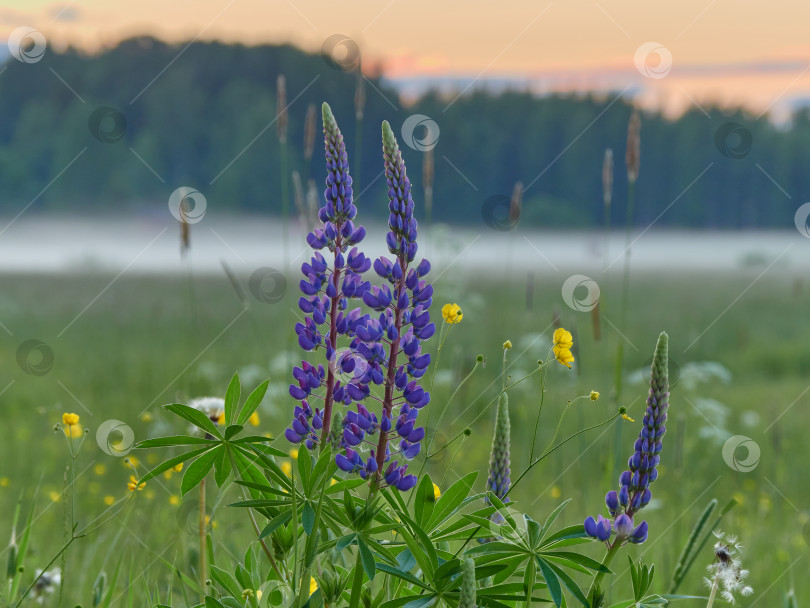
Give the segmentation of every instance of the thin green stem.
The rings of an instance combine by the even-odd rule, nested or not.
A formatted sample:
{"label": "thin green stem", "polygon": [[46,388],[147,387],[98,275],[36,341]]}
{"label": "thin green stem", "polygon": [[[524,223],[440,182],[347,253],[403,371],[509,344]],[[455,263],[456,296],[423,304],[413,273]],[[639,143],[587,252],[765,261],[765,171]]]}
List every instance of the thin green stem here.
{"label": "thin green stem", "polygon": [[67,550],[72,543],[80,537],[76,536],[72,536],[67,542],[56,554],[35,578],[26,590],[24,591],[15,605],[14,608],[18,608],[40,579],[63,553]]}
{"label": "thin green stem", "polygon": [[204,476],[199,485],[199,509],[198,530],[200,550],[199,560],[201,588],[203,595],[205,595],[207,576],[207,562],[206,558],[207,554],[206,537],[207,524],[206,519],[206,480]]}
{"label": "thin green stem", "polygon": [[[591,584],[591,585],[586,597],[593,605],[594,599],[593,595],[599,591],[599,586],[606,573],[603,571],[600,572],[596,572]],[[621,545],[621,543],[617,540],[608,550],[603,561],[603,566],[608,567],[613,560]]]}
{"label": "thin green stem", "polygon": [[529,462],[533,461],[534,453],[541,414],[543,408],[545,388],[543,381],[543,376],[545,372],[544,366],[541,366],[540,370],[540,402],[537,414],[535,427],[532,439]]}

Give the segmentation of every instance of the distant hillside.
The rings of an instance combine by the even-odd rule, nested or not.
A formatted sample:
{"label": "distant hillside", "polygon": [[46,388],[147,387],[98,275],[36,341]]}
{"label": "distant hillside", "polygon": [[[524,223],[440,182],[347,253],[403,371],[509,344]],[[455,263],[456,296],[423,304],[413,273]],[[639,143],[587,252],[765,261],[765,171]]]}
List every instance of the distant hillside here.
{"label": "distant hillside", "polygon": [[[13,215],[33,200],[32,211],[114,209],[142,205],[164,205],[174,188],[190,185],[204,193],[211,207],[278,214],[281,208],[280,148],[276,134],[276,77],[286,75],[289,106],[289,168],[314,177],[320,190],[323,177],[320,119],[311,173],[303,159],[304,123],[308,105],[329,101],[346,138],[362,213],[384,218],[386,200],[381,179],[380,121],[389,119],[400,137],[402,124],[414,113],[433,119],[440,132],[435,151],[434,220],[483,224],[482,215],[498,208],[518,180],[527,185],[521,222],[535,226],[598,226],[605,222],[601,191],[601,168],[604,148],[613,147],[616,161],[612,226],[623,224],[626,181],[623,158],[630,106],[623,100],[582,97],[542,97],[510,92],[495,96],[479,91],[453,101],[432,93],[405,108],[394,90],[376,77],[367,81],[361,167],[356,167],[355,75],[290,46],[241,46],[214,42],[174,46],[152,38],[135,38],[96,55],[48,50],[43,60],[28,65],[9,58],[0,77],[0,212]],[[707,107],[710,118],[697,109],[672,122],[651,114],[643,116],[641,173],[637,186],[636,224],[645,226],[660,216],[656,225],[725,228],[791,226],[796,207],[810,198],[810,118],[805,110],[796,116],[791,131],[779,130],[767,121],[742,114],[727,116]],[[423,153],[401,136],[400,140],[422,214]]]}

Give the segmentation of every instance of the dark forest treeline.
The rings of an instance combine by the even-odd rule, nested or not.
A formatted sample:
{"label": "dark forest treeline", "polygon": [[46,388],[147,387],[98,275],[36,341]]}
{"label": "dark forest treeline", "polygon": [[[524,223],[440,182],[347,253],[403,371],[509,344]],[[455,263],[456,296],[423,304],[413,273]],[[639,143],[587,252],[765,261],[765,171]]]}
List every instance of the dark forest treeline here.
{"label": "dark forest treeline", "polygon": [[[59,54],[50,50],[39,63],[25,64],[10,59],[0,78],[0,212],[13,214],[36,197],[35,210],[106,210],[163,204],[177,186],[192,186],[205,194],[210,209],[280,213],[280,150],[275,127],[277,74],[286,75],[289,110],[290,167],[323,183],[320,119],[314,161],[310,170],[303,161],[305,115],[308,105],[329,101],[346,138],[351,163],[355,163],[355,74],[330,67],[322,58],[287,46],[250,47],[218,43],[170,45],[151,38],[136,38],[93,56],[70,49]],[[383,218],[386,214],[382,179],[370,184],[381,172],[380,121],[389,119],[399,137],[401,124],[415,112],[432,117],[441,131],[435,150],[434,219],[444,221],[480,222],[485,200],[494,195],[509,195],[516,180],[527,185],[521,222],[536,226],[598,226],[605,221],[600,184],[604,148],[613,147],[616,159],[613,225],[622,224],[627,181],[624,169],[626,127],[631,109],[625,100],[576,96],[537,97],[515,92],[494,95],[478,92],[463,96],[447,108],[449,100],[431,94],[406,107],[398,99],[395,89],[370,77],[362,131],[362,164],[356,194],[372,184],[357,202],[363,213]],[[641,170],[637,188],[637,224],[647,224],[666,210],[656,225],[721,228],[792,226],[795,209],[810,198],[810,115],[798,113],[788,131],[740,111],[732,115],[708,108],[711,118],[695,109],[672,121],[650,112],[643,115]],[[400,138],[420,207],[423,152],[412,149]],[[96,110],[101,106],[115,109],[119,114]]]}

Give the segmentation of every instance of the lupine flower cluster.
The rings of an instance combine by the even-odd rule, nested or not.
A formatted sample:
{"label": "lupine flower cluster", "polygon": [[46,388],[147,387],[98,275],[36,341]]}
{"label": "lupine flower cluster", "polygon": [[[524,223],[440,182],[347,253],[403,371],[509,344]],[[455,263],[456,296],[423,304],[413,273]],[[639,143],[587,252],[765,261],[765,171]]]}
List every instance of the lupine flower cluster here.
{"label": "lupine flower cluster", "polygon": [[[302,264],[301,270],[304,277],[300,282],[301,296],[298,304],[305,317],[304,321],[296,324],[295,329],[300,347],[308,352],[324,347],[327,365],[311,363],[305,360],[292,370],[296,383],[290,386],[290,395],[302,403],[295,408],[292,424],[284,434],[293,443],[303,443],[311,450],[329,438],[333,403],[341,402],[348,406],[354,399],[361,399],[366,395],[360,387],[342,383],[337,377],[340,372],[351,373],[352,360],[337,353],[338,336],[354,337],[354,332],[363,315],[359,308],[346,313],[349,299],[360,298],[370,285],[362,279],[362,274],[371,268],[371,262],[356,246],[365,238],[365,229],[352,223],[358,211],[353,203],[352,183],[344,140],[328,104],[322,106],[327,173],[323,207],[317,213],[322,226],[307,234],[307,242],[315,251],[310,261]],[[323,409],[310,405],[309,400],[314,397],[324,399]],[[328,261],[319,251],[327,249],[332,259]],[[312,391],[326,388],[324,395],[318,395]]]}
{"label": "lupine flower cluster", "polygon": [[[437,331],[429,316],[433,288],[423,279],[431,269],[427,259],[412,267],[417,250],[417,231],[411,188],[399,147],[388,123],[383,122],[383,147],[390,211],[386,241],[393,258],[381,257],[373,262],[374,272],[386,282],[380,288],[362,280],[362,275],[373,263],[354,247],[345,257],[346,248],[358,244],[366,234],[363,228],[352,225],[357,209],[352,203],[351,180],[344,142],[328,106],[324,103],[324,125],[328,171],[324,206],[318,214],[324,226],[309,233],[307,241],[317,251],[310,262],[303,265],[301,309],[310,316],[295,326],[303,350],[326,349],[327,366],[304,362],[292,372],[297,383],[290,386],[290,394],[302,403],[295,408],[293,423],[285,435],[293,443],[303,442],[310,449],[335,437],[330,428],[333,403],[354,404],[342,417],[341,453],[336,455],[336,463],[343,471],[358,474],[378,486],[389,485],[404,491],[414,487],[417,477],[407,473],[407,462],[418,455],[426,430],[416,425],[418,411],[429,403],[430,395],[418,383],[430,364],[430,355],[422,352],[422,343]],[[363,313],[359,307],[346,313],[349,298],[358,298],[377,314]],[[365,402],[370,399],[382,402],[380,417],[368,409]],[[350,339],[349,347],[338,351],[336,341],[339,335]],[[335,255],[331,266],[317,250],[325,248]],[[325,399],[323,411],[308,404],[313,397]],[[382,387],[383,399],[372,394],[371,386]],[[313,392],[325,387],[324,397]]]}
{"label": "lupine flower cluster", "polygon": [[634,446],[634,452],[628,462],[628,469],[620,475],[620,490],[607,492],[605,500],[612,521],[600,515],[595,519],[589,516],[584,522],[586,534],[603,541],[608,541],[612,533],[616,533],[616,542],[642,543],[647,539],[648,527],[646,520],[634,527],[633,516],[651,501],[650,485],[658,478],[658,466],[662,449],[662,439],[665,434],[669,394],[668,373],[668,336],[663,332],[659,337],[651,369],[650,389],[642,428]]}

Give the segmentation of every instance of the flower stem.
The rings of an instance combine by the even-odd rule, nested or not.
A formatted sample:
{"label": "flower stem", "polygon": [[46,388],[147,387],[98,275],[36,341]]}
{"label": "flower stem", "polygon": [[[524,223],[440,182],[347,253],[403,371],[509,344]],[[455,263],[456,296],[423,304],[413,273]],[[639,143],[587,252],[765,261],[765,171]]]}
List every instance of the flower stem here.
{"label": "flower stem", "polygon": [[711,589],[710,594],[706,608],[712,608],[718,589],[719,585],[719,578],[720,574],[718,570],[718,572],[715,576]]}
{"label": "flower stem", "polygon": [[[320,452],[328,442],[331,425],[332,408],[334,399],[334,387],[335,381],[334,366],[337,362],[337,356],[335,351],[334,361],[327,364],[327,378],[322,429],[320,441]],[[339,285],[341,270],[333,265],[334,270],[332,276],[333,286],[337,295],[331,298],[331,304],[329,316],[329,343],[332,349],[336,351],[337,341],[337,329],[336,325],[340,295]],[[337,233],[334,254],[336,260],[341,251],[341,236],[342,222],[336,222],[336,229]]]}
{"label": "flower stem", "polygon": [[[606,572],[596,572],[586,597],[593,605],[594,601],[594,594],[598,592],[600,583]],[[617,541],[609,548],[602,563],[605,567],[609,567],[622,543]]]}
{"label": "flower stem", "polygon": [[363,569],[360,553],[358,547],[354,569],[354,575],[352,584],[349,608],[356,608],[359,606],[363,581],[364,570]]}
{"label": "flower stem", "polygon": [[200,553],[199,557],[201,589],[204,597],[205,595],[207,576],[207,562],[206,557],[207,553],[206,540],[206,480],[204,476],[199,485],[199,509],[198,530],[200,547],[199,549]]}

